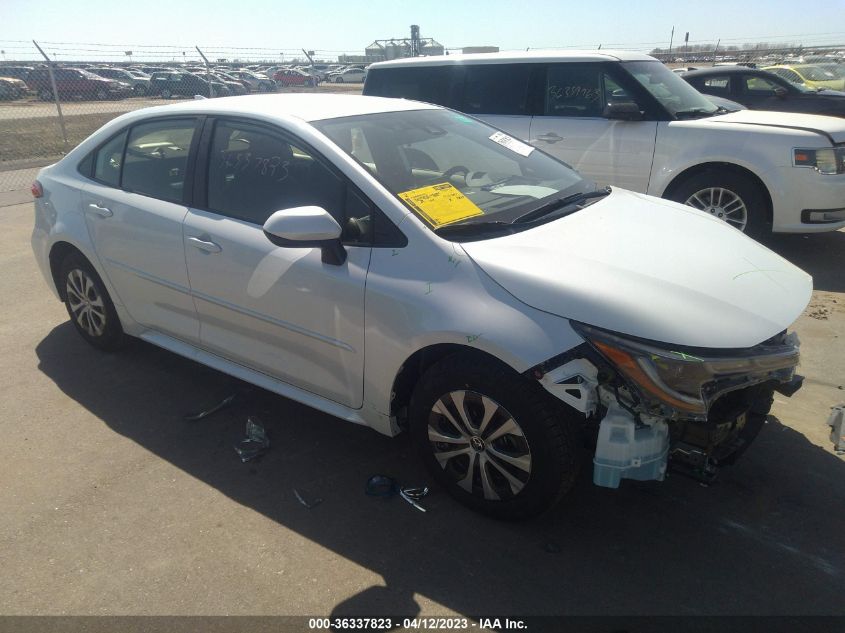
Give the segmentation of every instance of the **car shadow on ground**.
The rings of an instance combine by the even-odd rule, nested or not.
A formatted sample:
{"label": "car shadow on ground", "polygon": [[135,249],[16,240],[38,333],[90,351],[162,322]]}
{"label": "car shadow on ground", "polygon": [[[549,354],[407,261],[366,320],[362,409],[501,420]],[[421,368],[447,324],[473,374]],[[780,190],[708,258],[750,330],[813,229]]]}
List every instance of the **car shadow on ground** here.
{"label": "car shadow on ground", "polygon": [[[559,507],[539,519],[521,523],[496,522],[470,512],[437,488],[423,503],[429,511],[423,515],[399,499],[385,500],[364,496],[364,484],[371,474],[384,472],[412,485],[429,481],[404,436],[392,439],[314,411],[292,401],[246,385],[213,370],[138,341],[121,354],[102,354],[84,345],[68,322],[53,329],[36,348],[40,368],[60,389],[112,429],[232,499],[383,577],[384,582],[328,608],[336,615],[417,615],[419,594],[464,615],[513,614],[842,614],[841,588],[845,571],[845,463],[772,417],[747,456],[709,488],[675,474],[663,482],[626,482],[616,491],[593,487],[587,465],[580,482]],[[265,423],[273,445],[260,462],[240,463],[231,446],[243,436],[246,415],[258,415]],[[215,403],[236,390],[240,394],[233,406],[199,422],[185,422],[183,415]],[[305,499],[323,498],[323,503],[308,510],[292,495],[295,487]]]}
{"label": "car shadow on ground", "polygon": [[845,231],[833,231],[819,234],[772,234],[761,240],[764,245],[776,252],[813,276],[813,287],[817,290],[840,293],[845,292]]}

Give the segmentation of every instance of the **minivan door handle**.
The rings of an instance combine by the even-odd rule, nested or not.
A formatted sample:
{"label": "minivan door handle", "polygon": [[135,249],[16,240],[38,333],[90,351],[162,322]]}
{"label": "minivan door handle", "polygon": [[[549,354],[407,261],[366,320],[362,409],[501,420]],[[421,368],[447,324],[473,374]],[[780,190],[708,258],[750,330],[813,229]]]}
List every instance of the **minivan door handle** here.
{"label": "minivan door handle", "polygon": [[549,143],[555,143],[564,140],[562,137],[555,133],[545,133],[537,137],[538,140],[543,141]]}
{"label": "minivan door handle", "polygon": [[192,237],[187,237],[187,241],[192,245],[200,250],[210,253],[218,253],[222,251],[222,247],[218,244],[209,240],[204,240],[198,237]]}
{"label": "minivan door handle", "polygon": [[91,202],[88,206],[90,210],[101,217],[106,218],[113,216],[113,212],[108,208]]}

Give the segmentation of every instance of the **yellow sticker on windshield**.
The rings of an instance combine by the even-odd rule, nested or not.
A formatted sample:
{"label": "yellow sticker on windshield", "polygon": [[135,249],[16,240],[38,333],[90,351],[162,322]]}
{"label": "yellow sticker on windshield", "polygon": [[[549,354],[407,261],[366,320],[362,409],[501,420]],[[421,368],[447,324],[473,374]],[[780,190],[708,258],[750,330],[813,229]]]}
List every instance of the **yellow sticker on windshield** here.
{"label": "yellow sticker on windshield", "polygon": [[449,182],[434,185],[399,193],[399,197],[407,203],[435,228],[468,218],[483,215],[483,211]]}

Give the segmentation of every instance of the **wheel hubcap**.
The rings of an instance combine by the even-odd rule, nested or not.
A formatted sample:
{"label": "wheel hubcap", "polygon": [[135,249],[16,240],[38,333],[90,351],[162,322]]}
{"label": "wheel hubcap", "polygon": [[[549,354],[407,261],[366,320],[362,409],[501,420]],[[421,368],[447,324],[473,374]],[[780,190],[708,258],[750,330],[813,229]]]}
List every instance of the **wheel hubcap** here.
{"label": "wheel hubcap", "polygon": [[429,416],[428,437],[434,457],[447,474],[464,490],[486,500],[502,500],[518,495],[530,478],[532,463],[531,451],[521,427],[507,410],[491,398],[472,391],[452,391],[436,401]]}
{"label": "wheel hubcap", "polygon": [[728,189],[717,187],[710,187],[693,193],[684,204],[706,212],[724,221],[738,229],[744,231],[748,221],[748,210],[743,200],[735,193]]}
{"label": "wheel hubcap", "polygon": [[68,275],[66,287],[67,302],[73,316],[79,326],[88,334],[93,337],[101,336],[105,332],[106,318],[106,313],[102,297],[98,293],[93,280],[86,272],[80,269],[73,269]]}

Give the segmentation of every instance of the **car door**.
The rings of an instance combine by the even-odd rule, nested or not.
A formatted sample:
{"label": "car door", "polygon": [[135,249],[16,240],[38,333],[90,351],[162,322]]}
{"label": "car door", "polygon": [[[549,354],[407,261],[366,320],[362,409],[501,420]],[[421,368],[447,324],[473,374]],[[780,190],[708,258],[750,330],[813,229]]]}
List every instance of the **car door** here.
{"label": "car door", "polygon": [[207,174],[207,182],[197,184],[197,203],[185,220],[185,251],[190,282],[201,325],[201,345],[213,353],[339,403],[354,408],[362,406],[364,354],[364,290],[371,249],[367,241],[347,240],[347,261],[340,265],[324,263],[319,248],[287,248],[273,245],[261,229],[267,218],[277,210],[313,205],[327,209],[344,227],[351,208],[361,208],[344,179],[304,144],[277,128],[247,121],[220,118],[204,134],[203,146],[207,148],[207,167],[200,165],[197,173]]}
{"label": "car door", "polygon": [[87,226],[100,262],[119,299],[134,320],[140,324],[190,342],[199,342],[199,325],[189,287],[183,242],[183,223],[187,210],[185,194],[190,187],[188,178],[198,120],[194,116],[154,120],[137,124],[106,142],[95,154],[90,180],[85,186],[82,197]]}
{"label": "car door", "polygon": [[601,63],[560,63],[548,65],[545,80],[541,82],[543,106],[542,113],[531,119],[528,142],[566,162],[588,178],[602,185],[614,185],[640,192],[647,191],[655,146],[657,121],[610,120],[603,115],[605,105],[614,102],[636,102],[636,96],[629,91],[626,82]]}

